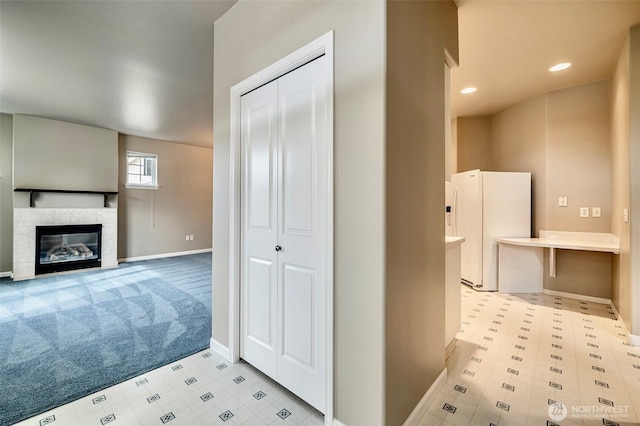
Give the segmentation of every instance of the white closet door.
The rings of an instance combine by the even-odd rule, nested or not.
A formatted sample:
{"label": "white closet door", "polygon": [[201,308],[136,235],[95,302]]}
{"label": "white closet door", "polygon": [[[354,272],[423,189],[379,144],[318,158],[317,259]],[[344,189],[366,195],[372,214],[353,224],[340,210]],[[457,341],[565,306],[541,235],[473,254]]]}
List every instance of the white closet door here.
{"label": "white closet door", "polygon": [[277,287],[278,283],[277,268],[277,253],[274,248],[277,244],[277,164],[276,160],[277,140],[277,82],[275,81],[245,95],[241,99],[241,150],[242,154],[241,173],[242,184],[241,189],[242,210],[241,227],[242,236],[241,251],[241,357],[269,376],[277,380],[277,349],[278,345],[277,322]]}
{"label": "white closet door", "polygon": [[242,191],[241,294],[242,306],[241,320],[242,326],[241,357],[277,381],[323,413],[325,408],[325,350],[326,232],[328,192],[328,136],[326,94],[328,88],[326,59],[321,57],[243,96],[241,101]]}
{"label": "white closet door", "polygon": [[286,387],[319,410],[324,412],[325,368],[325,300],[326,217],[328,174],[327,110],[326,99],[327,82],[326,59],[322,57],[278,79],[279,136],[278,155],[279,190],[278,194],[279,218],[278,240],[282,248],[278,257],[279,281],[278,299],[280,305],[278,323],[280,335],[278,371],[278,381]]}

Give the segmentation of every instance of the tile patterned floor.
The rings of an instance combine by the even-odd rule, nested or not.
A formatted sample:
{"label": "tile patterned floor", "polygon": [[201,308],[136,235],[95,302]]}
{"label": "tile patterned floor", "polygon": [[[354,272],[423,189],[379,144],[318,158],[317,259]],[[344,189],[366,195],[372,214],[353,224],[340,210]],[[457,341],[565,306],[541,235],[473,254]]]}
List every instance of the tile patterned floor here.
{"label": "tile patterned floor", "polygon": [[[640,348],[627,345],[623,325],[608,305],[538,294],[511,295],[478,292],[462,286],[462,325],[456,348],[447,361],[448,381],[421,421],[420,425],[548,425],[640,425]],[[207,350],[19,423],[20,426],[67,425],[216,425],[267,425],[272,424],[323,425],[322,415],[246,363],[231,364]]]}
{"label": "tile patterned floor", "polygon": [[640,425],[640,347],[629,346],[623,325],[609,305],[541,294],[503,294],[478,292],[462,286],[462,327],[458,335],[457,347],[447,361],[448,379],[442,390],[421,421],[422,425]]}
{"label": "tile patterned floor", "polygon": [[20,426],[51,426],[120,425],[130,426],[141,425],[197,426],[202,425],[268,425],[273,424],[315,426],[324,425],[323,416],[298,398],[246,363],[231,364],[209,350],[205,350],[176,362],[21,422]]}

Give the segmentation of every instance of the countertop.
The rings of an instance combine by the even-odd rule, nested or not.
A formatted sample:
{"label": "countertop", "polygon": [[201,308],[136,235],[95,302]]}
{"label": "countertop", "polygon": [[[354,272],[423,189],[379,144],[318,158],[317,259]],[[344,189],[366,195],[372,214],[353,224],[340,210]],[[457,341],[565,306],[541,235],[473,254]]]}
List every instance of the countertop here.
{"label": "countertop", "polygon": [[445,238],[445,247],[448,249],[457,246],[461,244],[465,241],[465,237],[447,236]]}
{"label": "countertop", "polygon": [[499,243],[525,246],[590,251],[609,252],[618,254],[620,251],[620,245],[619,240],[615,235],[606,233],[573,232],[557,231],[540,231],[541,238],[496,238],[495,241]]}

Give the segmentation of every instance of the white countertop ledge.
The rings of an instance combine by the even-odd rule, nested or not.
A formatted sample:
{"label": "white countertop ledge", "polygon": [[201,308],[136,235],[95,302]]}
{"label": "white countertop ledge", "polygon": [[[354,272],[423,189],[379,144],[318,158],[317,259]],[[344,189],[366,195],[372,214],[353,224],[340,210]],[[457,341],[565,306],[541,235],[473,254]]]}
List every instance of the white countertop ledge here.
{"label": "white countertop ledge", "polygon": [[450,236],[446,236],[445,239],[445,246],[447,249],[450,248],[457,246],[461,244],[465,241],[465,237]]}
{"label": "white countertop ledge", "polygon": [[620,246],[619,237],[609,233],[574,232],[566,231],[550,231],[540,230],[540,238],[496,238],[495,241],[500,244],[507,244],[525,246],[589,251],[608,252],[616,254],[620,254]]}

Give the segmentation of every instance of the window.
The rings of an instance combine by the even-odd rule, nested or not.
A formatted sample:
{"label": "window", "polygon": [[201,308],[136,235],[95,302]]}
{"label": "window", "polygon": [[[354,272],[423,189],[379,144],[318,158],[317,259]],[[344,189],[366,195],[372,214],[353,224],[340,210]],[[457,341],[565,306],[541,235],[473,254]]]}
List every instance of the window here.
{"label": "window", "polygon": [[157,189],[157,155],[127,151],[127,180],[126,187],[143,188],[150,188]]}

